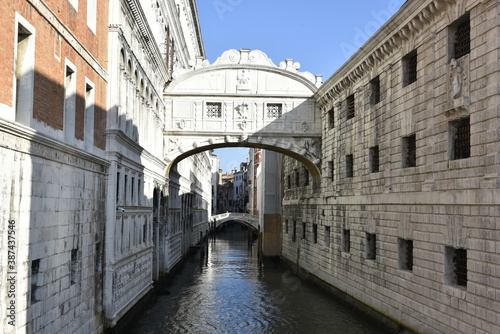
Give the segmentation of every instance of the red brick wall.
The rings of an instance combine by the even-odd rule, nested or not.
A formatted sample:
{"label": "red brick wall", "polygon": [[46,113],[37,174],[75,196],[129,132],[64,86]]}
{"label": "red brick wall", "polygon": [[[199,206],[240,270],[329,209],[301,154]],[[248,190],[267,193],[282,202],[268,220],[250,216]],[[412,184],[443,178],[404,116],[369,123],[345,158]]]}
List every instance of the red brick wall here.
{"label": "red brick wall", "polygon": [[[47,124],[53,128],[62,130],[64,121],[64,97],[65,59],[71,61],[76,67],[77,88],[76,121],[75,135],[77,139],[83,140],[84,127],[85,95],[86,90],[85,76],[95,84],[95,146],[104,149],[105,145],[104,133],[106,126],[106,96],[107,84],[81,56],[61,37],[61,47],[59,52],[59,36],[56,30],[30,5],[25,1],[0,0],[2,11],[0,25],[4,33],[0,35],[0,54],[5,55],[0,61],[0,84],[4,87],[0,91],[0,102],[12,106],[13,92],[15,14],[16,10],[36,29],[35,46],[35,66],[34,109],[33,114],[34,118]],[[107,64],[107,35],[108,1],[98,1],[96,35],[88,28],[86,16],[87,12],[86,1],[80,1],[77,13],[68,1],[52,0],[45,1],[52,10],[94,58],[105,68]]]}

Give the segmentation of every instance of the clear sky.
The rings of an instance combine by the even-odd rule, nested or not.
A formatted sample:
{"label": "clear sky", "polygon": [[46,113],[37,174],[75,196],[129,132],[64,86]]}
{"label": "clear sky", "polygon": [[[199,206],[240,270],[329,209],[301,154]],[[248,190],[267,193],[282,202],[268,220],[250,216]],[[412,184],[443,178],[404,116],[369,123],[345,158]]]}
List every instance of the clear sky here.
{"label": "clear sky", "polygon": [[[231,49],[258,49],[267,54],[276,65],[287,58],[293,58],[301,64],[299,71],[307,71],[313,74],[322,74],[325,81],[356,51],[401,7],[405,0],[315,0],[301,1],[279,0],[197,0],[202,32],[207,59],[212,63],[225,51]],[[248,154],[246,149],[215,150],[221,161],[221,168],[226,172],[247,160]]]}

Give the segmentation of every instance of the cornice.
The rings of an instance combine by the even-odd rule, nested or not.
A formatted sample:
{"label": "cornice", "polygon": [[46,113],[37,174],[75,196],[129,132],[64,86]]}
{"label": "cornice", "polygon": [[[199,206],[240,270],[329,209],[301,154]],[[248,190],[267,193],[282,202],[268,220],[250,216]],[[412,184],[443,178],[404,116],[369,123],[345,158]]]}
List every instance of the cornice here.
{"label": "cornice", "polygon": [[373,69],[376,65],[380,64],[393,54],[394,52],[399,51],[403,43],[412,39],[429,26],[450,7],[454,5],[461,0],[410,0],[405,3],[393,17],[387,22],[336,72],[321,86],[316,94],[316,98],[321,109],[328,104],[331,100],[336,99],[348,88],[353,86],[356,82],[365,77],[365,73]]}

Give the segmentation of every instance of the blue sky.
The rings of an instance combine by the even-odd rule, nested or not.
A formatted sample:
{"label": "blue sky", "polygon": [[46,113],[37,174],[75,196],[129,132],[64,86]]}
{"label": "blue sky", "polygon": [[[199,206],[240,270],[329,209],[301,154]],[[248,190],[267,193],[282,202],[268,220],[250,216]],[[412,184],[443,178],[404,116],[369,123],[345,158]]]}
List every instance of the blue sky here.
{"label": "blue sky", "polygon": [[[306,1],[266,0],[198,0],[197,3],[207,59],[212,63],[226,50],[246,48],[252,50],[257,49],[266,53],[276,65],[286,58],[293,58],[301,64],[300,71],[306,71],[316,74],[323,74],[324,82],[361,46],[368,40],[383,23],[399,9],[406,0],[310,0]],[[220,157],[223,171],[239,166],[239,162],[247,160],[248,154],[247,149],[225,149],[214,152]]]}

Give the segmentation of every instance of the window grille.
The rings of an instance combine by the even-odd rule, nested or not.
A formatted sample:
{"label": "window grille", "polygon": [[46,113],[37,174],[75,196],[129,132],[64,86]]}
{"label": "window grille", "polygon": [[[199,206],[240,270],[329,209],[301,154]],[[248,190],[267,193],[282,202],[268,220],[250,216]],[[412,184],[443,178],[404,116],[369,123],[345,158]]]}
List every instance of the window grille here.
{"label": "window grille", "polygon": [[470,118],[468,117],[454,122],[453,123],[451,128],[453,132],[453,159],[461,159],[470,157]]}
{"label": "window grille", "polygon": [[415,167],[416,165],[416,136],[414,133],[413,135],[406,137],[403,138],[403,155],[404,153],[403,162],[403,166],[404,168],[411,167]]}
{"label": "window grille", "polygon": [[373,173],[379,172],[380,169],[379,164],[379,149],[378,145],[371,148],[370,149],[370,160],[371,164],[370,168],[370,172]]}
{"label": "window grille", "polygon": [[289,230],[289,221],[287,220],[285,220],[285,234],[288,234]]}
{"label": "window grille", "polygon": [[207,102],[206,105],[206,114],[208,118],[221,118],[222,116],[222,103],[218,102]]}
{"label": "window grille", "polygon": [[302,239],[306,239],[306,224],[304,221],[302,224]]}
{"label": "window grille", "polygon": [[326,228],[325,226],[324,243],[325,247],[330,247],[330,228],[328,225]]}
{"label": "window grille", "polygon": [[328,171],[331,179],[333,180],[334,178],[334,162],[333,160],[328,162]]}
{"label": "window grille", "polygon": [[455,278],[456,278],[456,284],[460,286],[466,286],[467,284],[467,251],[464,249],[455,249],[455,253],[453,258]]}
{"label": "window grille", "polygon": [[346,98],[346,119],[350,119],[354,117],[355,115],[355,101],[354,94],[351,95]]}
{"label": "window grille", "polygon": [[351,153],[350,155],[346,155],[346,177],[349,178],[353,177],[353,156]]}
{"label": "window grille", "polygon": [[39,285],[40,263],[40,259],[36,259],[31,262],[31,303],[33,304],[41,300],[38,295],[39,293],[39,289],[38,291]]}
{"label": "window grille", "polygon": [[314,243],[317,243],[318,231],[318,226],[317,224],[313,224],[313,239]]}
{"label": "window grille", "polygon": [[290,189],[291,187],[291,175],[287,175],[287,189]]}
{"label": "window grille", "polygon": [[270,118],[278,118],[282,116],[282,104],[269,103],[268,105],[267,103],[267,117]]}
{"label": "window grille", "polygon": [[470,20],[468,16],[466,19],[457,25],[455,33],[454,44],[454,51],[456,59],[460,58],[465,55],[470,53]]}
{"label": "window grille", "polygon": [[416,81],[417,81],[417,54],[416,50],[404,57],[404,65],[405,73],[404,82],[404,86],[408,85]]}
{"label": "window grille", "polygon": [[376,259],[376,234],[366,233],[366,258],[369,259],[373,260]]}
{"label": "window grille", "polygon": [[293,229],[292,238],[292,242],[295,242],[296,240],[296,221],[293,221]]}
{"label": "window grille", "polygon": [[379,76],[378,76],[371,80],[370,84],[371,94],[371,102],[370,100],[371,105],[375,105],[379,103],[381,99],[380,82]]}
{"label": "window grille", "polygon": [[401,269],[412,270],[413,266],[413,240],[411,240],[399,239],[400,251],[400,267]]}
{"label": "window grille", "polygon": [[329,129],[332,129],[334,126],[334,108],[332,107],[328,112],[328,125]]}
{"label": "window grille", "polygon": [[345,252],[350,252],[350,230],[346,229],[343,229],[342,237],[343,235],[342,244],[342,250]]}

